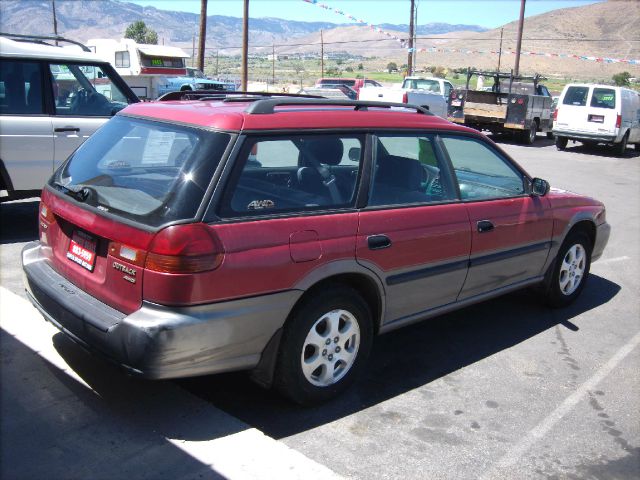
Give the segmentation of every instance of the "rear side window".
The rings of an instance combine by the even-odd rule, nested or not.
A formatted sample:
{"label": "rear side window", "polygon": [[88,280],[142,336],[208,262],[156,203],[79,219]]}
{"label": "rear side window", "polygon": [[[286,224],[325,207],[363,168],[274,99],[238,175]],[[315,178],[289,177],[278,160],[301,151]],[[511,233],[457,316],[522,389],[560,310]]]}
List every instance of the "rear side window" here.
{"label": "rear side window", "polygon": [[41,69],[39,64],[35,62],[30,62],[10,61],[0,60],[0,114],[39,114],[43,113],[43,90]]}
{"label": "rear side window", "polygon": [[615,90],[606,88],[594,88],[590,105],[592,107],[614,109],[616,102],[616,94]]}
{"label": "rear side window", "polygon": [[230,135],[123,117],[116,117],[108,122],[84,143],[56,173],[50,182],[51,186],[83,202],[113,214],[148,226],[155,227],[177,220],[189,219],[194,217],[202,201],[213,174],[230,140]]}
{"label": "rear side window", "polygon": [[442,160],[436,153],[432,136],[414,134],[400,135],[389,135],[378,136],[375,145],[375,159],[370,198],[368,204],[372,206],[395,205],[441,202],[456,199],[453,185],[447,171],[443,166]]}
{"label": "rear side window", "polygon": [[231,217],[251,215],[265,215],[288,212],[296,213],[321,209],[350,207],[355,204],[356,187],[361,167],[363,140],[360,136],[338,135],[303,135],[254,138],[247,139],[239,156],[224,195],[220,211],[221,217]]}
{"label": "rear side window", "polygon": [[583,86],[570,86],[567,90],[564,98],[562,103],[565,105],[581,106],[585,106],[587,101],[587,97],[589,92],[589,87]]}

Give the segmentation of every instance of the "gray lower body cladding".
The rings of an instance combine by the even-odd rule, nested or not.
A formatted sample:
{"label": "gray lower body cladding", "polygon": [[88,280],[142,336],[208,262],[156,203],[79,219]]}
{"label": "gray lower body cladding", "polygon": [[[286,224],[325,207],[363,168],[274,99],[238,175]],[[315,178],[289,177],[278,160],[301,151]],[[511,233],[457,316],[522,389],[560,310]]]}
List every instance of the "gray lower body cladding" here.
{"label": "gray lower body cladding", "polygon": [[44,317],[76,342],[123,367],[131,373],[154,379],[195,376],[234,370],[251,369],[257,365],[267,343],[284,322],[302,292],[295,290],[237,300],[187,307],[170,307],[143,302],[140,309],[128,316],[97,300],[71,283],[55,271],[48,260],[39,253],[39,242],[32,242],[24,247],[22,257],[26,288],[29,298]]}

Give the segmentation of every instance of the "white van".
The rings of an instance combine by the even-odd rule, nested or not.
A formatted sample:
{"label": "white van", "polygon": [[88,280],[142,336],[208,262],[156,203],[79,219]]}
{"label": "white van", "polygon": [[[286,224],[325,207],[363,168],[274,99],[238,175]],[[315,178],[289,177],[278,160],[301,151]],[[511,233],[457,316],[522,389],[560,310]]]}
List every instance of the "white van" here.
{"label": "white van", "polygon": [[579,141],[587,145],[594,145],[598,143],[604,143],[613,146],[617,154],[622,155],[626,149],[627,144],[634,144],[636,149],[640,143],[640,93],[630,89],[610,85],[590,84],[569,84],[564,87],[554,114],[553,133],[556,139],[556,145],[559,150],[565,149],[569,140]]}

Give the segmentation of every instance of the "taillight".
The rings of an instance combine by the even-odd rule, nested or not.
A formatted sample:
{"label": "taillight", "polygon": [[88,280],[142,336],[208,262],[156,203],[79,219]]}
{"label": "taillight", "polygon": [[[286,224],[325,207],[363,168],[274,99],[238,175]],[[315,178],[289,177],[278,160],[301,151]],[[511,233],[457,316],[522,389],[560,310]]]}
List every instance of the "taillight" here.
{"label": "taillight", "polygon": [[621,123],[622,119],[621,115],[617,115],[616,119],[616,123],[615,128],[619,128],[621,127]]}
{"label": "taillight", "polygon": [[205,224],[191,224],[189,225],[177,225],[168,227],[159,232],[154,238],[147,254],[145,264],[145,269],[163,273],[195,273],[213,270],[219,266],[223,258],[223,252],[218,240]]}
{"label": "taillight", "polygon": [[522,98],[518,98],[517,101],[517,102],[519,105],[523,105],[524,104],[524,100]]}
{"label": "taillight", "polygon": [[47,205],[43,202],[41,202],[40,205],[40,216],[49,223],[53,223],[55,220],[55,218],[52,212]]}
{"label": "taillight", "polygon": [[559,108],[556,108],[553,113],[553,120],[556,121],[557,121],[558,113]]}
{"label": "taillight", "polygon": [[40,219],[39,224],[40,240],[42,244],[47,245],[49,244],[48,239],[48,231],[50,226],[55,223],[55,217],[53,213],[47,205],[42,201],[40,203]]}
{"label": "taillight", "polygon": [[403,92],[402,103],[408,103],[408,95],[406,92],[404,94]]}

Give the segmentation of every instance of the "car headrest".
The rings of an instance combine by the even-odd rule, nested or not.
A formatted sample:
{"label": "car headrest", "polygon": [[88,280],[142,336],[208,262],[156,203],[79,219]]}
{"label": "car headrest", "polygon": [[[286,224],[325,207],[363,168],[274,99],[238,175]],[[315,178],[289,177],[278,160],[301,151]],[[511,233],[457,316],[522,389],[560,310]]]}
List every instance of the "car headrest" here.
{"label": "car headrest", "polygon": [[305,140],[303,150],[304,155],[312,157],[313,160],[322,164],[329,165],[338,165],[342,158],[344,151],[343,142],[338,138],[326,138],[312,139]]}

